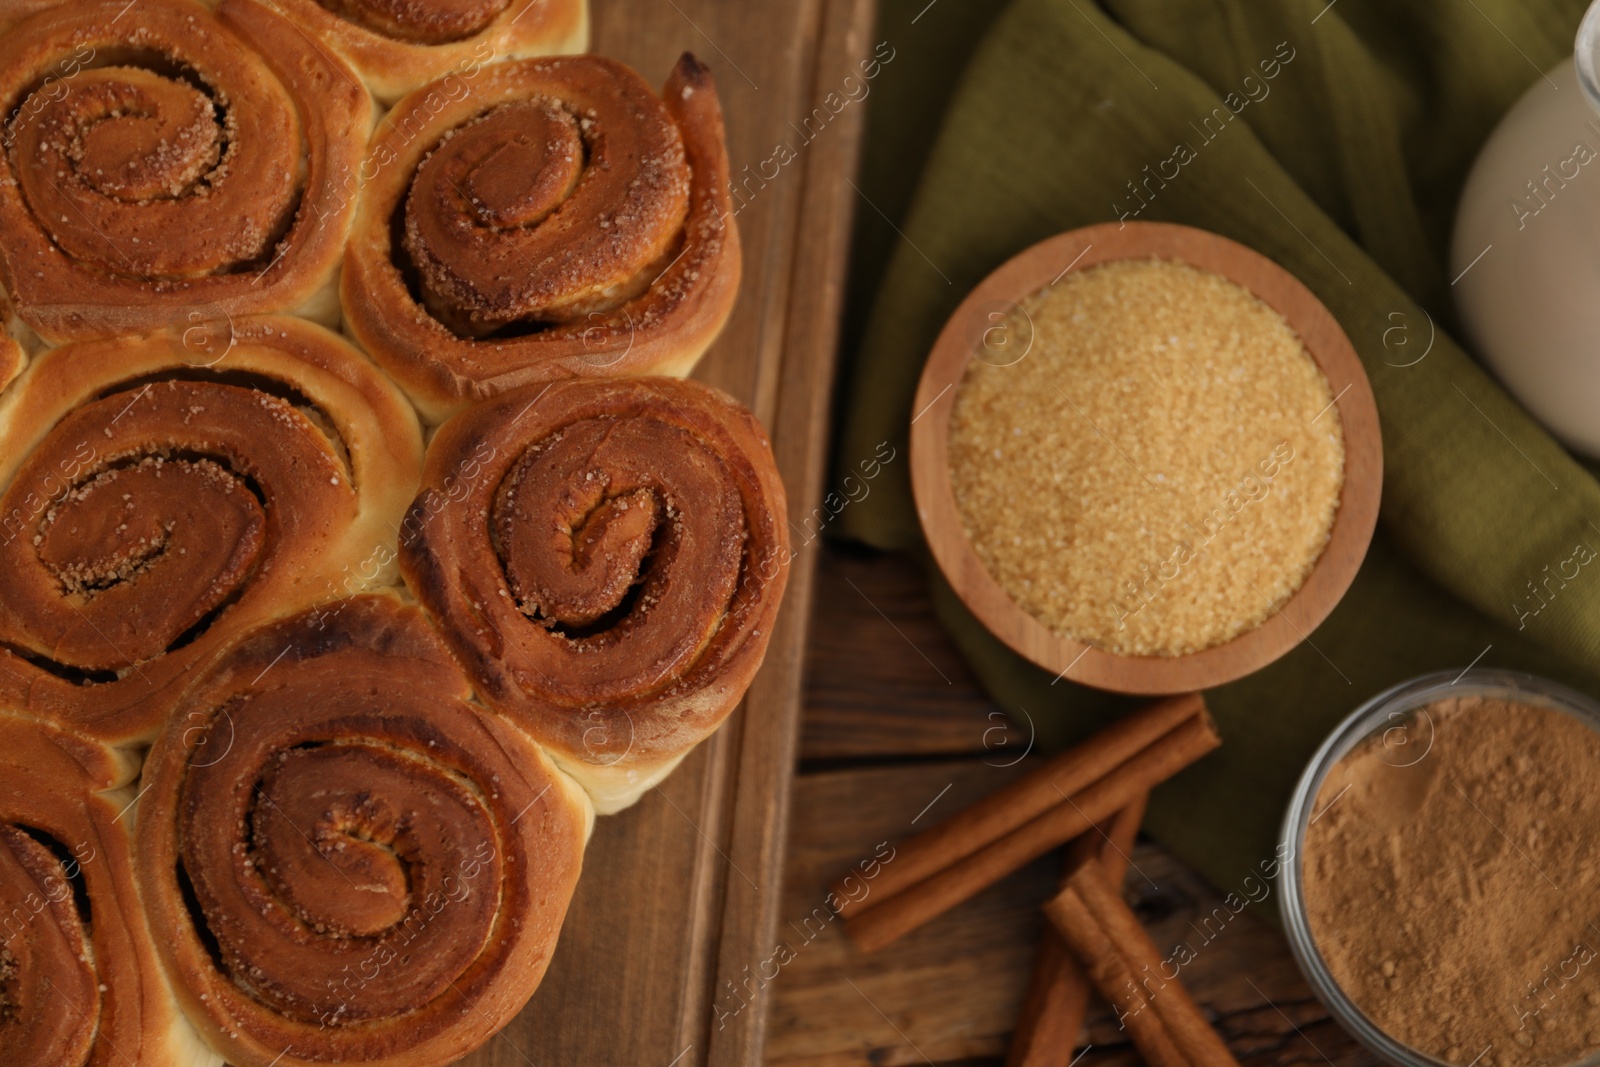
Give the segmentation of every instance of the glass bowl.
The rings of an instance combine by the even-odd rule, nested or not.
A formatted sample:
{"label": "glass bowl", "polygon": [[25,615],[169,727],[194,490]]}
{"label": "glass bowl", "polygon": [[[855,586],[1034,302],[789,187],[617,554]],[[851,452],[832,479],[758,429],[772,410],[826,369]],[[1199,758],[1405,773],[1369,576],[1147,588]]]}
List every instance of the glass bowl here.
{"label": "glass bowl", "polygon": [[[1431,720],[1413,721],[1409,713],[1445,697],[1486,696],[1568,713],[1600,732],[1600,703],[1570,688],[1530,674],[1499,670],[1470,668],[1462,672],[1446,671],[1425,675],[1394,686],[1367,701],[1340,723],[1318,749],[1298,782],[1284,822],[1281,840],[1290,846],[1289,858],[1281,873],[1280,909],[1291,950],[1311,988],[1333,1017],[1366,1048],[1389,1063],[1409,1067],[1461,1067],[1411,1047],[1381,1030],[1355,1003],[1333,977],[1316,944],[1307,915],[1302,874],[1302,848],[1322,784],[1335,765],[1359,743],[1381,733],[1388,761],[1403,767],[1425,758],[1433,741]],[[1589,1064],[1600,1062],[1599,1055],[1578,1062]]]}

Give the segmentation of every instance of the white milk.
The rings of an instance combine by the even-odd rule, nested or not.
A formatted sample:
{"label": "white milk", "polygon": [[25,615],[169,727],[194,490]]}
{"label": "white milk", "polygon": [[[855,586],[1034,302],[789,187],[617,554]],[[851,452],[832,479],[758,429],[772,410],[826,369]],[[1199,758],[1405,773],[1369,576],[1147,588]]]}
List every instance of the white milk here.
{"label": "white milk", "polygon": [[1582,70],[1570,59],[1537,80],[1500,122],[1477,158],[1461,197],[1452,242],[1450,271],[1456,305],[1470,345],[1504,385],[1555,435],[1578,451],[1600,458],[1600,95],[1593,75],[1600,36],[1600,4],[1596,2],[1586,15],[1577,39]]}

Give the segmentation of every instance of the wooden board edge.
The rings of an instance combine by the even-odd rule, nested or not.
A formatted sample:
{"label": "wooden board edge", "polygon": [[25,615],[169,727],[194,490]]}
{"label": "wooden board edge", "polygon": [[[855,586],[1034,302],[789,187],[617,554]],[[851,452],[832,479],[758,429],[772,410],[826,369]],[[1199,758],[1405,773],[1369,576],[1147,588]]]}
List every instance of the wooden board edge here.
{"label": "wooden board edge", "polygon": [[[701,1012],[708,1067],[761,1067],[770,982],[763,978],[776,947],[802,698],[802,673],[817,557],[817,544],[800,545],[797,539],[786,599],[762,670],[753,683],[742,714],[729,801],[726,892],[717,956]],[[856,194],[843,179],[855,173],[861,150],[865,108],[847,108],[828,129],[829,138],[811,145],[804,166],[783,335],[783,353],[769,419],[774,448],[788,492],[792,535],[821,502],[829,449],[828,424],[834,385]],[[876,0],[824,0],[810,102],[814,108],[869,56]],[[731,997],[733,990],[745,994],[746,1000],[736,1013],[719,1016],[718,996]],[[730,999],[719,1007],[725,1012],[742,1002]]]}

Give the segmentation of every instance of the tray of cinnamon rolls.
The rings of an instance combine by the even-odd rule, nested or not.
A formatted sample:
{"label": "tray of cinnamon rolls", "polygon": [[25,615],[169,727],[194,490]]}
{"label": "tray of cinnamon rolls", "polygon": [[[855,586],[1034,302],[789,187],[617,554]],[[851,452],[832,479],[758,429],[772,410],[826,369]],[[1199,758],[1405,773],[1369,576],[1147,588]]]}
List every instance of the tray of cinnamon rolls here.
{"label": "tray of cinnamon rolls", "polygon": [[711,69],[686,53],[658,87],[621,62],[589,53],[585,0],[23,0],[0,4],[0,313],[0,1051],[15,1067],[445,1065],[481,1048],[530,1001],[550,963],[596,821],[637,803],[733,712],[762,662],[788,578],[786,498],[766,429],[732,396],[685,378],[730,316],[742,272],[722,114]]}

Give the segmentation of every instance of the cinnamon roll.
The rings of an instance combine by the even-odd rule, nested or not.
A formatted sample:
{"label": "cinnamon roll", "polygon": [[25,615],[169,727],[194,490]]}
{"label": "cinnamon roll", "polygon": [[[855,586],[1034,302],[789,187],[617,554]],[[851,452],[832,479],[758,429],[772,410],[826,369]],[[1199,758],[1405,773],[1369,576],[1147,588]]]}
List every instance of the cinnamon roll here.
{"label": "cinnamon roll", "polygon": [[731,312],[739,280],[740,252],[731,209],[721,110],[709,71],[687,54],[678,62],[659,99],[629,67],[597,55],[521,61],[484,67],[470,84],[439,82],[403,99],[380,125],[363,174],[367,182],[341,285],[347,328],[433,421],[504,389],[561,378],[651,373],[687,374]]}
{"label": "cinnamon roll", "polygon": [[416,87],[452,74],[470,80],[484,63],[521,57],[582,52],[588,48],[587,0],[269,0],[277,9],[327,42],[352,64],[377,99],[388,105]]}
{"label": "cinnamon roll", "polygon": [[394,536],[421,475],[420,431],[411,407],[381,374],[339,337],[309,323],[281,317],[256,317],[134,338],[81,342],[45,352],[0,398],[0,703],[119,743],[151,736],[187,674],[240,631],[272,617],[393,579]]}
{"label": "cinnamon roll", "polygon": [[336,273],[355,206],[353,177],[372,123],[372,99],[346,64],[288,20],[254,0],[224,0],[214,8],[191,0],[75,0],[36,13],[0,33],[0,115],[5,115],[0,160],[0,280],[26,323],[50,343],[185,324],[196,310],[237,315],[290,310],[332,326],[337,324]]}
{"label": "cinnamon roll", "polygon": [[209,1067],[222,1061],[204,1047],[183,1017],[154,964],[153,947],[134,885],[128,837],[133,792],[124,787],[136,768],[107,749],[0,711],[0,900],[0,1063],[22,1067],[115,1067],[135,1064],[168,1067]]}
{"label": "cinnamon roll", "polygon": [[590,793],[602,814],[625,808],[664,776],[738,704],[762,660],[787,579],[788,545],[784,491],[765,434],[753,415],[723,393],[693,381],[644,377],[612,380],[571,380],[511,392],[447,421],[429,447],[422,491],[407,516],[400,537],[401,567],[411,590],[438,622],[487,703],[525,727]]}
{"label": "cinnamon roll", "polygon": [[522,1007],[542,979],[574,887],[593,813],[586,798],[521,731],[469,703],[470,686],[421,613],[388,595],[357,597],[268,626],[243,638],[194,682],[148,756],[138,830],[138,875],[153,925],[165,933],[159,951],[187,1010],[210,1042],[238,1067],[343,1062],[415,1067],[448,1064],[486,1041]]}

